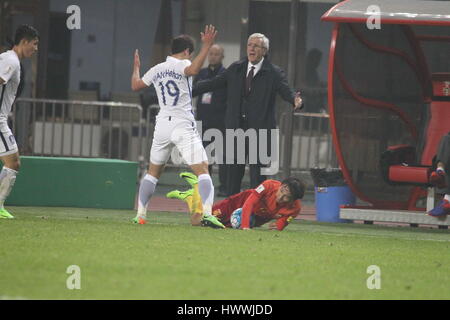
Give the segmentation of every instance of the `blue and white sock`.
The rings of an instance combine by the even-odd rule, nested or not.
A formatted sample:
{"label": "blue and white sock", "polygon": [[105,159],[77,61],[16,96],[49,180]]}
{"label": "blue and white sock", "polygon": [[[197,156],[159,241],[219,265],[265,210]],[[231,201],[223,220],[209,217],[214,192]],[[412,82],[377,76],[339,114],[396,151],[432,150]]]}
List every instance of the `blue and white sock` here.
{"label": "blue and white sock", "polygon": [[138,209],[136,218],[137,217],[141,217],[145,218],[146,216],[147,210],[147,206],[149,202],[150,199],[154,193],[158,180],[158,179],[154,177],[149,174],[146,174],[141,181],[138,197]]}
{"label": "blue and white sock", "polygon": [[14,185],[16,178],[18,172],[14,170],[4,166],[0,173],[0,209],[4,209],[4,203],[6,199],[9,195]]}
{"label": "blue and white sock", "polygon": [[198,187],[200,196],[202,200],[203,210],[203,214],[207,216],[211,215],[212,213],[212,207],[214,199],[214,187],[212,181],[212,180],[209,174],[202,174],[198,176]]}

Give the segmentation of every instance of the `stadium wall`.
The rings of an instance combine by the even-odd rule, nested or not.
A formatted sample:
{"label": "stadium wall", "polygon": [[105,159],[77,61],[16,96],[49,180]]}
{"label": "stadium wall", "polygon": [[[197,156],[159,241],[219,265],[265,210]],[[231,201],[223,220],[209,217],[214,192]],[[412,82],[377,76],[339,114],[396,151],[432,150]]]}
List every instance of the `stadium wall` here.
{"label": "stadium wall", "polygon": [[17,177],[16,183],[5,204],[13,206],[52,206],[115,209],[134,209],[137,176],[138,170],[138,162],[108,159],[76,158],[59,158],[22,156],[21,161],[21,169]]}

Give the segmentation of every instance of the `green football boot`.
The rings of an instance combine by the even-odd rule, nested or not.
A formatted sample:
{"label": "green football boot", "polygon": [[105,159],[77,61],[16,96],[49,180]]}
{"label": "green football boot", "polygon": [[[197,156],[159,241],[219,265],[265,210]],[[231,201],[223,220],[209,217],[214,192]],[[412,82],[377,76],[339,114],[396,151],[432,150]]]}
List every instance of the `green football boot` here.
{"label": "green football boot", "polygon": [[0,218],[12,219],[15,217],[11,215],[7,210],[3,208],[4,209],[0,209]]}
{"label": "green football boot", "polygon": [[194,174],[190,172],[183,172],[178,176],[183,179],[192,187],[194,187],[198,182],[198,177]]}
{"label": "green football boot", "polygon": [[184,191],[174,190],[167,193],[166,196],[167,198],[174,199],[178,199],[184,201],[187,197],[192,196],[194,191],[193,189],[188,189],[190,190]]}
{"label": "green football boot", "polygon": [[142,225],[147,223],[147,220],[145,216],[138,216],[140,217],[136,217],[132,219],[132,222],[136,224],[142,224]]}
{"label": "green football boot", "polygon": [[211,215],[207,216],[203,216],[202,223],[202,225],[214,228],[220,228],[225,229],[225,227],[215,216]]}

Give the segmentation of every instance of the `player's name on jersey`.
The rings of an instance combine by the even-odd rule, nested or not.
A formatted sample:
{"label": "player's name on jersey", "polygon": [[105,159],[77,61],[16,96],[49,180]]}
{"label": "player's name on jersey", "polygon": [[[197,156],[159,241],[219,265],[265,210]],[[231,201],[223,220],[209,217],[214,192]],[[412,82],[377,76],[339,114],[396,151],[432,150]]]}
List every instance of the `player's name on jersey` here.
{"label": "player's name on jersey", "polygon": [[173,78],[177,80],[181,80],[182,79],[182,75],[172,70],[168,70],[160,72],[159,72],[154,76],[152,81],[155,82],[158,80],[160,80],[168,77]]}

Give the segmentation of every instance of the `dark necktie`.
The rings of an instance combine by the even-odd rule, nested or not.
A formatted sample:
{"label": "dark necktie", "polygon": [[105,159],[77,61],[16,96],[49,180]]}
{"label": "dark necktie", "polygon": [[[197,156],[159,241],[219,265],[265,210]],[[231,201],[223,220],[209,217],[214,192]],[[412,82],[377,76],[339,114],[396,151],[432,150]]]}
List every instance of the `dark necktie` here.
{"label": "dark necktie", "polygon": [[250,71],[247,76],[246,81],[246,94],[248,95],[250,93],[251,87],[251,83],[254,75],[254,71],[255,67],[253,66],[252,66]]}

